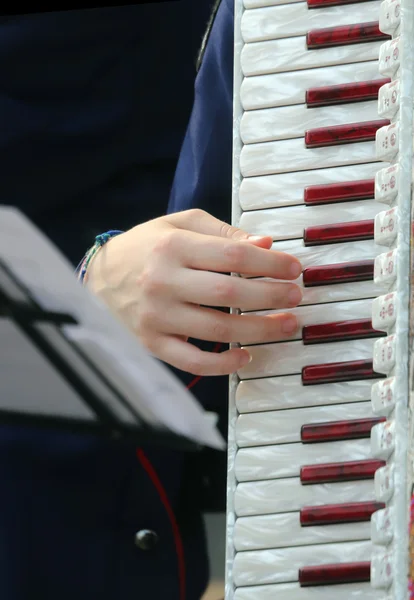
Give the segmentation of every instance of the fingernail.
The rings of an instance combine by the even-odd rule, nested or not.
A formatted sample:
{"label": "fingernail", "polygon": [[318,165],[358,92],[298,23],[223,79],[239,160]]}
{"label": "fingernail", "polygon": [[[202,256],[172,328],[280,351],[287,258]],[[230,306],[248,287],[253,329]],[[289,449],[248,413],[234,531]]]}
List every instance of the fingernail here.
{"label": "fingernail", "polygon": [[297,264],[296,262],[292,264],[290,268],[290,272],[291,276],[295,279],[299,277],[302,272],[302,267],[299,262]]}
{"label": "fingernail", "polygon": [[253,357],[252,356],[248,351],[245,351],[243,356],[240,361],[241,367],[245,366],[251,362]]}
{"label": "fingernail", "polygon": [[293,315],[289,315],[283,322],[282,327],[282,332],[288,334],[290,334],[296,331],[298,327],[298,323],[297,319]]}
{"label": "fingernail", "polygon": [[261,240],[267,237],[268,236],[260,236],[254,235],[250,235],[246,238],[243,238],[247,241],[256,241]]}
{"label": "fingernail", "polygon": [[302,298],[302,293],[300,289],[301,288],[296,287],[294,288],[293,288],[289,291],[287,296],[288,302],[291,306],[296,306],[301,302]]}

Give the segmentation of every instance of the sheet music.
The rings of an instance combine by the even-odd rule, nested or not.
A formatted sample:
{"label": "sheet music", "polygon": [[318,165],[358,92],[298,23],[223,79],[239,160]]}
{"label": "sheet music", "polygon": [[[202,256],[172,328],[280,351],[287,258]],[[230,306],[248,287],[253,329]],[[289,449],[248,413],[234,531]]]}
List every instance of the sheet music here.
{"label": "sheet music", "polygon": [[[0,259],[27,289],[32,297],[43,309],[73,315],[77,325],[64,325],[59,332],[52,324],[41,324],[42,332],[53,346],[62,346],[68,341],[97,367],[128,402],[132,410],[123,416],[127,421],[133,411],[143,421],[153,427],[169,430],[198,443],[216,448],[224,448],[224,442],[214,423],[188,390],[157,360],[148,354],[135,336],[107,310],[105,306],[77,281],[72,266],[44,235],[19,211],[13,207],[0,206]],[[6,380],[15,377],[19,378],[19,363],[10,359],[9,344],[17,344],[16,339],[6,319],[0,319],[0,333],[2,340],[0,355],[0,366],[1,388],[6,391]],[[29,411],[35,408],[26,393],[25,398],[20,398],[16,409]],[[24,368],[22,339],[20,340],[20,366]],[[1,409],[7,399],[7,393],[2,393]],[[50,381],[49,389],[55,389],[58,383]],[[105,398],[105,402],[111,402],[110,398]],[[38,395],[33,391],[34,399]]]}

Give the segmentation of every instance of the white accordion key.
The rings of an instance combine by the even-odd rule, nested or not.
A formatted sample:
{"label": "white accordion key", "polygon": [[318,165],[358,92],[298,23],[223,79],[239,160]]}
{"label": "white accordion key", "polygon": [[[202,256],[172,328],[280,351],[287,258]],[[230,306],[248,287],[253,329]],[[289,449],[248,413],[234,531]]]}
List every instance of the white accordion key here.
{"label": "white accordion key", "polygon": [[[276,241],[272,246],[272,250],[280,252],[286,252],[293,255],[300,261],[303,268],[348,262],[354,262],[362,260],[373,260],[380,254],[381,248],[376,244],[374,240],[365,240],[353,243],[349,242],[338,243],[330,245],[310,246],[305,246],[303,240],[292,240]],[[332,298],[336,299],[335,291],[329,286],[320,286],[325,288],[325,295],[315,289],[314,291],[315,295],[319,300],[313,303],[332,301],[330,295],[332,290]],[[310,291],[313,288],[306,288],[305,293]],[[350,281],[347,285],[352,285]],[[374,291],[372,295],[376,295]]]}
{"label": "white accordion key", "polygon": [[380,30],[385,33],[390,34],[394,34],[400,24],[401,16],[401,11],[400,0],[384,0],[381,4],[380,8],[379,25]]}
{"label": "white accordion key", "polygon": [[245,482],[237,485],[234,500],[236,516],[245,516],[274,514],[301,510],[304,506],[308,507],[342,503],[371,502],[375,500],[374,483],[372,479],[353,481],[307,485],[303,485],[298,477],[265,481]]}
{"label": "white accordion key", "polygon": [[397,272],[397,268],[398,250],[394,249],[393,251],[386,253],[378,255],[375,259],[374,268],[374,283],[381,283],[385,284],[389,286],[393,284],[396,278]]}
{"label": "white accordion key", "polygon": [[[368,321],[372,313],[371,301],[363,299],[350,302],[345,302],[331,303],[327,305],[311,306],[300,306],[289,311],[292,314],[296,316],[299,326],[296,332],[289,337],[289,340],[303,340],[306,344],[308,332],[305,328],[313,325],[314,326],[330,323],[358,320],[363,320]],[[246,316],[269,316],[287,311],[284,309],[276,310],[254,311],[242,314]],[[249,345],[254,343],[254,341],[247,342],[243,338],[238,341],[243,345]],[[275,339],[268,338],[266,342],[279,341],[279,334],[275,335]],[[340,333],[337,338],[341,339]],[[378,337],[373,334],[371,337]],[[356,335],[355,337],[365,337]]]}
{"label": "white accordion key", "polygon": [[391,378],[384,379],[377,382],[372,386],[371,393],[371,401],[373,413],[379,416],[386,416],[390,415],[395,405],[395,377],[389,377]]}
{"label": "white accordion key", "polygon": [[374,371],[388,375],[395,365],[396,353],[396,335],[391,335],[380,339],[374,343],[373,356],[373,365]]}
{"label": "white accordion key", "polygon": [[370,521],[351,523],[338,523],[325,526],[301,526],[300,512],[289,512],[275,515],[257,516],[240,518],[236,520],[233,536],[236,551],[243,551],[300,546],[311,544],[324,544],[338,542],[357,541],[370,539]]}
{"label": "white accordion key", "polygon": [[376,140],[375,144],[376,148],[376,153],[378,160],[391,162],[397,155],[399,148],[399,127],[398,123],[393,123],[393,124],[382,127],[376,131]]}
{"label": "white accordion key", "polygon": [[387,421],[387,422],[376,424],[371,430],[371,447],[373,456],[378,459],[385,460],[389,458],[394,451],[395,439],[395,426],[393,421]]}
{"label": "white accordion key", "polygon": [[241,174],[245,177],[249,177],[314,169],[345,166],[378,161],[375,150],[375,144],[371,142],[363,142],[338,145],[334,147],[305,148],[303,139],[293,139],[247,145],[243,146],[240,156],[240,166]]}
{"label": "white accordion key", "polygon": [[301,547],[266,550],[248,551],[236,554],[233,566],[234,581],[236,586],[248,586],[298,581],[299,569],[306,566],[350,563],[358,561],[364,562],[369,561],[372,554],[372,546],[369,541],[349,542],[332,544],[310,545]]}
{"label": "white accordion key", "polygon": [[380,42],[371,42],[311,50],[307,48],[306,36],[251,43],[244,45],[240,57],[240,63],[244,76],[262,75],[266,74],[307,69],[311,68],[362,62],[378,59],[378,53],[381,46]]}
{"label": "white accordion key", "polygon": [[399,68],[400,64],[400,39],[399,37],[392,40],[388,41],[381,45],[379,56],[379,70],[381,74],[391,76],[395,75]]}
{"label": "white accordion key", "polygon": [[371,539],[374,544],[383,545],[389,545],[393,538],[393,511],[390,507],[376,511],[371,517]]}
{"label": "white accordion key", "polygon": [[309,10],[306,2],[297,2],[288,6],[284,5],[244,11],[241,21],[241,34],[245,43],[255,42],[304,35],[310,30],[332,27],[332,22],[337,26],[352,25],[356,23],[377,20],[381,2],[375,0],[364,6],[356,5],[351,12],[348,6],[340,6],[328,7],[323,10]]}
{"label": "white accordion key", "polygon": [[[334,322],[370,318],[372,314],[371,300],[367,299],[355,300],[349,302],[334,302],[329,304],[312,306],[300,306],[290,310],[290,313],[295,315],[298,319],[299,327],[298,331],[296,335],[296,339],[302,339],[302,328],[308,326]],[[286,309],[273,310],[257,311],[242,314],[249,315],[260,315],[264,316],[271,315],[286,311]]]}
{"label": "white accordion key", "polygon": [[[240,219],[240,227],[253,235],[271,235],[274,241],[281,240],[302,238],[306,228],[315,226],[375,219],[376,216],[383,207],[380,203],[373,200],[366,200],[362,202],[347,202],[336,204],[314,206],[310,207],[303,205],[247,212],[243,213]],[[351,242],[345,242],[348,246]]]}
{"label": "white accordion key", "polygon": [[[387,291],[387,287],[381,284],[376,284],[371,280],[350,283],[350,282],[340,284],[311,287],[304,288],[302,276],[300,276],[295,282],[301,289],[303,296],[300,305],[301,306],[323,303],[332,303],[358,299],[370,299]],[[244,312],[269,309],[269,306],[264,306],[258,302],[257,305],[245,306],[240,307],[241,311]],[[379,253],[372,249],[366,252],[368,259],[373,258]],[[258,281],[273,283],[275,282],[268,278],[258,278]]]}
{"label": "white accordion key", "polygon": [[[354,165],[310,171],[286,173],[243,179],[240,186],[238,198],[241,208],[246,211],[293,205],[305,205],[305,197],[312,194],[316,186],[329,186],[334,184],[368,180],[374,179],[383,163],[367,163],[369,164]],[[372,183],[365,196],[361,193],[361,199],[372,196]],[[325,193],[330,193],[335,198],[331,188],[325,188]],[[339,199],[336,195],[337,200],[341,201],[341,192],[344,188],[339,188]],[[382,198],[377,198],[376,202],[383,202]]]}
{"label": "white accordion key", "polygon": [[376,215],[374,229],[374,239],[377,244],[383,246],[391,246],[396,239],[398,228],[398,208],[395,207],[387,211],[382,211]]}
{"label": "white accordion key", "polygon": [[241,118],[240,127],[240,136],[244,144],[250,144],[303,137],[305,130],[327,126],[338,126],[353,122],[374,121],[378,119],[377,104],[374,100],[373,101],[324,107],[316,107],[311,110],[304,105],[271,108],[245,112]]}
{"label": "white accordion key", "polygon": [[375,473],[374,481],[376,500],[379,502],[387,503],[392,497],[394,493],[394,470],[392,466],[387,465],[378,469]]}
{"label": "white accordion key", "polygon": [[379,91],[378,102],[378,113],[380,117],[387,118],[391,118],[395,116],[399,109],[400,97],[400,84],[398,79],[393,82],[386,84],[381,87]]}
{"label": "white accordion key", "polygon": [[296,443],[238,449],[235,461],[235,473],[238,481],[256,481],[300,476],[301,467],[312,466],[328,463],[341,463],[353,461],[361,461],[373,458],[369,439],[340,441],[308,444]]}
{"label": "white accordion key", "polygon": [[240,101],[245,111],[280,106],[285,106],[306,103],[307,89],[345,84],[351,81],[374,81],[383,77],[379,73],[377,60],[362,63],[341,65],[333,67],[325,67],[307,70],[266,75],[244,78],[240,88]]}
{"label": "white accordion key", "polygon": [[[277,444],[306,441],[306,430],[302,431],[303,426],[320,424],[324,425],[329,422],[372,419],[373,415],[370,401],[350,404],[327,406],[279,411],[256,413],[240,415],[237,420],[235,429],[236,441],[239,447],[263,446],[269,444]],[[317,430],[314,435],[317,436]]]}
{"label": "white accordion key", "polygon": [[393,327],[396,319],[396,293],[392,291],[392,293],[384,295],[374,299],[372,302],[372,325],[374,329],[387,332]]}
{"label": "white accordion key", "polygon": [[398,195],[399,183],[399,167],[397,164],[378,171],[375,177],[375,198],[377,202],[382,202],[388,204],[392,204]]}
{"label": "white accordion key", "polygon": [[[237,371],[240,379],[244,379],[294,374],[300,373],[304,368],[313,365],[332,363],[342,363],[346,361],[367,360],[372,358],[372,339],[361,339],[360,340],[344,341],[340,343],[329,343],[304,346],[301,341],[284,342],[251,346],[248,347],[252,360],[249,364]],[[309,391],[309,396],[313,392]]]}
{"label": "white accordion key", "polygon": [[374,589],[388,589],[391,585],[393,578],[392,555],[387,553],[374,553],[371,562],[371,584]]}
{"label": "white accordion key", "polygon": [[366,401],[370,399],[373,380],[365,380],[349,381],[312,386],[311,394],[308,387],[302,385],[301,377],[297,375],[281,377],[249,380],[241,381],[237,387],[236,394],[236,405],[239,413],[250,413],[295,408],[328,405]]}

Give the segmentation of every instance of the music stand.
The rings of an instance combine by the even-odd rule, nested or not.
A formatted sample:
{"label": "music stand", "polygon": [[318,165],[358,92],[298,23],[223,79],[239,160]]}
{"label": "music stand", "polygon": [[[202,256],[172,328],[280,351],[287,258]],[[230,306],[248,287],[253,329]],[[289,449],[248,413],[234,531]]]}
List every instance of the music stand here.
{"label": "music stand", "polygon": [[[150,443],[167,445],[173,448],[195,450],[203,443],[217,447],[223,446],[214,425],[183,385],[164,367],[147,354],[130,333],[84,288],[77,282],[69,265],[45,237],[16,209],[0,206],[0,422],[66,429],[75,432],[92,432],[118,440],[130,440],[137,444]],[[168,404],[170,398],[181,414],[181,420]]]}

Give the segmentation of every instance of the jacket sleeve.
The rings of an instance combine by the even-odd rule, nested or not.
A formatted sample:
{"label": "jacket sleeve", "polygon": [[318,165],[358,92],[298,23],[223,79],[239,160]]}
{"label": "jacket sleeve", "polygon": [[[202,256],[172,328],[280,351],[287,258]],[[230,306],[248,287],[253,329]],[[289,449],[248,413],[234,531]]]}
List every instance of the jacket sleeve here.
{"label": "jacket sleeve", "polygon": [[169,213],[195,208],[204,209],[218,218],[229,221],[231,201],[232,125],[233,55],[233,8],[234,0],[222,0],[215,15],[200,64],[199,72],[196,78],[194,104],[178,163],[169,203]]}

